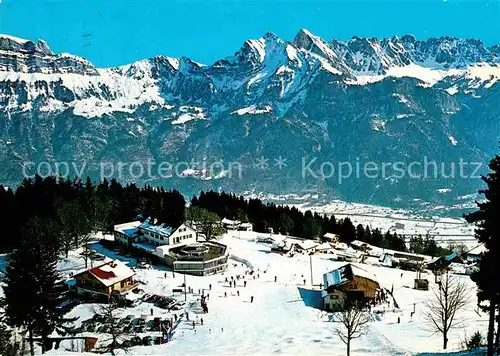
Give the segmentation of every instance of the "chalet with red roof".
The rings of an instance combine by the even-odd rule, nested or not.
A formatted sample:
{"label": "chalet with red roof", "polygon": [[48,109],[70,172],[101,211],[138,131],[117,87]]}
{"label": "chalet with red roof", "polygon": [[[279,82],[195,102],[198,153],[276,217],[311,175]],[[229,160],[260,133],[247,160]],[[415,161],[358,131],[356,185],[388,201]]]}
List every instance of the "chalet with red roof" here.
{"label": "chalet with red roof", "polygon": [[74,276],[75,282],[75,286],[79,294],[86,294],[111,295],[113,292],[122,294],[132,290],[138,287],[138,285],[134,280],[135,272],[125,264],[118,260],[114,260],[87,270],[77,274]]}

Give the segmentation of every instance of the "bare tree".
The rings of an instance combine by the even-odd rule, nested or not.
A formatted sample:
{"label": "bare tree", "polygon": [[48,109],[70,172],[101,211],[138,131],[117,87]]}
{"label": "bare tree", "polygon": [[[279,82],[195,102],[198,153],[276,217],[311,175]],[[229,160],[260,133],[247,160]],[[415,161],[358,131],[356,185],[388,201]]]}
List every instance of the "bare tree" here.
{"label": "bare tree", "polygon": [[466,283],[458,278],[452,276],[448,271],[442,275],[442,278],[437,287],[433,291],[435,297],[424,302],[425,307],[423,315],[426,322],[427,322],[429,331],[442,334],[443,340],[443,349],[447,349],[448,343],[448,336],[450,329],[463,326],[464,319],[457,317],[457,312],[467,305],[469,295]]}
{"label": "bare tree", "polygon": [[199,231],[205,235],[207,240],[209,240],[215,237],[224,233],[224,229],[220,225],[220,219],[218,215],[206,209],[201,208],[197,207],[189,207],[186,212],[186,219],[195,223],[198,231]]}
{"label": "bare tree", "polygon": [[100,348],[99,346],[99,351],[105,353],[111,353],[112,356],[116,355],[116,350],[127,350],[120,342],[121,337],[122,339],[123,333],[121,328],[119,325],[119,321],[120,319],[116,316],[116,312],[118,308],[118,304],[111,298],[108,304],[101,306],[98,310],[94,310],[95,314],[100,315],[103,321],[103,325],[106,330],[107,337],[102,338],[102,343]]}
{"label": "bare tree", "polygon": [[467,246],[463,243],[449,243],[447,248],[451,251],[457,253],[457,255],[462,256],[466,255],[468,251],[468,250]]}
{"label": "bare tree", "polygon": [[347,347],[347,356],[350,356],[350,349],[351,341],[360,337],[364,335],[366,330],[366,326],[371,320],[368,314],[360,308],[356,306],[350,306],[345,310],[341,312],[336,313],[333,321],[339,324],[334,330],[335,332]]}

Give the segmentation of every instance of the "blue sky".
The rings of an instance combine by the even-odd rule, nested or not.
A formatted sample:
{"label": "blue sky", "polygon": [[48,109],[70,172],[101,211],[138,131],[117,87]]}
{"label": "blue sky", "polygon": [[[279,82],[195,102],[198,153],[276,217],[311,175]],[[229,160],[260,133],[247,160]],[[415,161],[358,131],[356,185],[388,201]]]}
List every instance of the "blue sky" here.
{"label": "blue sky", "polygon": [[300,28],[305,28],[327,40],[335,38],[344,40],[354,36],[388,37],[394,35],[414,34],[419,40],[444,35],[482,39],[487,45],[500,44],[500,0],[423,0],[419,1],[401,0],[354,0],[348,1],[316,0],[153,0],[132,1],[126,0],[0,0],[0,32],[32,40],[44,39],[55,52],[67,52],[85,57],[98,66],[102,67],[119,65],[160,54],[176,57],[185,56],[206,65],[237,51],[246,39],[260,37],[266,32],[273,32],[283,39],[291,41]]}

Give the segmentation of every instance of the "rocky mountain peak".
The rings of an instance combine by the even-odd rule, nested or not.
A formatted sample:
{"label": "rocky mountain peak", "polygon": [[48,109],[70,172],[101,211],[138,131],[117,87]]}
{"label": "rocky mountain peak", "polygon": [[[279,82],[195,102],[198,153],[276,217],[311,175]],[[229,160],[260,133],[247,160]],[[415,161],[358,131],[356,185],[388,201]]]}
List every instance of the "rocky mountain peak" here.
{"label": "rocky mountain peak", "polygon": [[[357,192],[362,197],[365,186],[379,193],[379,198],[396,197],[408,188],[407,182],[357,181],[346,188],[337,186],[336,182],[294,177],[294,172],[300,172],[301,156],[318,157],[318,161],[335,159],[341,161],[357,156],[393,162],[427,156],[443,162],[462,156],[475,163],[497,149],[498,96],[500,85],[500,66],[476,62],[499,57],[500,46],[486,47],[479,41],[446,37],[421,41],[410,35],[378,39],[355,37],[348,41],[327,42],[304,29],[299,31],[292,42],[284,41],[271,33],[246,41],[235,54],[205,66],[184,57],[157,56],[115,68],[97,69],[85,59],[69,54],[53,54],[45,41],[33,42],[5,36],[0,39],[0,161],[3,168],[0,181],[17,180],[21,160],[67,160],[96,162],[108,159],[132,162],[148,158],[174,162],[199,157],[242,163],[250,168],[249,154],[269,157],[286,156],[290,165],[288,172],[280,171],[262,186],[262,176],[245,175],[242,181],[217,179],[214,184],[224,184],[234,190],[239,181],[246,189],[251,181],[259,192],[266,188],[281,194],[283,187],[301,190],[320,185],[339,194]],[[422,187],[432,198],[445,182],[436,182],[436,186]],[[415,188],[406,198],[421,197],[421,188]],[[458,197],[469,190],[452,185]],[[459,65],[466,69],[447,71]]]}
{"label": "rocky mountain peak", "polygon": [[318,51],[322,52],[320,48],[324,41],[307,30],[305,29],[300,29],[293,41],[294,47],[305,49],[314,52]]}
{"label": "rocky mountain peak", "polygon": [[55,55],[44,40],[40,40],[36,43],[32,41],[6,35],[0,35],[0,71],[10,71],[20,73],[43,73],[47,74],[58,73],[68,73],[90,75],[98,75],[97,69],[89,62],[83,58],[68,54]]}
{"label": "rocky mountain peak", "polygon": [[0,34],[0,50],[5,51],[14,52],[22,54],[30,54],[49,55],[53,55],[53,53],[48,46],[45,41],[41,40],[37,43],[27,40],[11,36]]}

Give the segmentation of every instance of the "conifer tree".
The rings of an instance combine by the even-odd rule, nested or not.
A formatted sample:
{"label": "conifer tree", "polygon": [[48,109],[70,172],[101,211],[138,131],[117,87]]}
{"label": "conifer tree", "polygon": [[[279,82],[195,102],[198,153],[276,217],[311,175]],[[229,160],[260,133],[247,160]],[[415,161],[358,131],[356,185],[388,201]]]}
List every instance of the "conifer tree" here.
{"label": "conifer tree", "polygon": [[[19,341],[13,337],[13,330],[8,327],[5,321],[5,317],[3,311],[1,316],[0,314],[0,355],[5,356],[16,356],[20,354],[21,350]],[[4,299],[0,303],[4,308]]]}
{"label": "conifer tree", "polygon": [[[491,161],[489,165],[491,172],[487,175],[482,177],[483,182],[487,184],[487,188],[478,192],[484,195],[485,200],[477,203],[478,210],[465,216],[466,220],[471,223],[475,223],[477,227],[475,232],[478,241],[484,243],[487,250],[483,255],[480,265],[479,271],[472,276],[478,287],[478,297],[479,301],[488,301],[489,322],[487,342],[488,340],[488,355],[494,355],[495,310],[500,304],[500,284],[494,282],[497,278],[498,270],[500,266],[500,224],[498,220],[500,215],[500,156],[496,155]],[[500,330],[496,330],[498,334]]]}
{"label": "conifer tree", "polygon": [[52,224],[34,217],[22,230],[22,242],[19,248],[12,253],[6,273],[6,283],[4,287],[5,301],[5,313],[9,325],[23,328],[28,332],[31,354],[34,355],[34,347],[33,336],[40,336],[42,340],[42,352],[44,352],[45,339],[56,329],[60,334],[71,330],[65,325],[73,320],[64,317],[65,311],[59,307],[63,300],[64,287],[60,284],[60,276],[56,270],[58,254],[57,242]]}

